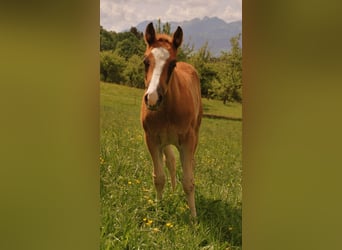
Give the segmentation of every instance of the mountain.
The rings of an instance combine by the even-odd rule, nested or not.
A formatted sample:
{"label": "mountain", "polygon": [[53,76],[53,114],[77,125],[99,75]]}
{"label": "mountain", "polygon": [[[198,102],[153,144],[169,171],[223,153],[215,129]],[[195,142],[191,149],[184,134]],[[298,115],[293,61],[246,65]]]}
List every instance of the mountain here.
{"label": "mountain", "polygon": [[[203,46],[207,41],[209,49],[214,56],[219,56],[221,51],[226,51],[230,49],[230,39],[235,36],[242,32],[242,20],[228,23],[221,19],[216,17],[205,17],[202,19],[196,18],[188,21],[176,22],[169,22],[171,26],[171,33],[179,26],[183,29],[184,37],[184,43],[194,44],[195,51]],[[158,20],[147,20],[138,24],[136,27],[138,30],[144,32],[147,25],[152,21],[156,25]]]}

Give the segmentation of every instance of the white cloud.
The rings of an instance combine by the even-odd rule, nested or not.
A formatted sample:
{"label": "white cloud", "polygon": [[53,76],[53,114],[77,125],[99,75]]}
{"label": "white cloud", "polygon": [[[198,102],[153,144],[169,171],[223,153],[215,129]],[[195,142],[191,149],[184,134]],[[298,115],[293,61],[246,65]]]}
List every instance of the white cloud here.
{"label": "white cloud", "polygon": [[227,21],[232,21],[236,20],[241,19],[241,12],[237,10],[234,10],[232,7],[228,6],[227,6],[219,17]]}
{"label": "white cloud", "polygon": [[189,4],[181,4],[177,5],[175,4],[171,4],[165,14],[165,18],[169,21],[181,21],[188,20],[192,19],[196,17],[203,17],[207,15],[208,15],[207,7],[200,3],[194,3],[194,4],[190,9],[188,5]]}
{"label": "white cloud", "polygon": [[208,0],[177,0],[171,1],[149,0],[142,1],[140,0],[101,0],[100,5],[100,24],[105,28],[109,30],[120,31],[130,28],[145,20],[149,20],[161,18],[162,21],[180,21],[189,20],[197,17],[202,18],[205,16],[216,16],[228,22],[242,19],[242,7],[241,0],[211,0],[209,3]]}

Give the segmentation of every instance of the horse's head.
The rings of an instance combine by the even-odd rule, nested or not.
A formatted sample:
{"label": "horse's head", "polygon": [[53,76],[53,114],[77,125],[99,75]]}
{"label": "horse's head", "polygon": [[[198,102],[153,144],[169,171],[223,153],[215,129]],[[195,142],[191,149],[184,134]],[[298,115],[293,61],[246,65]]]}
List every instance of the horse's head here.
{"label": "horse's head", "polygon": [[147,46],[144,57],[145,73],[145,83],[146,91],[144,97],[144,101],[148,109],[153,110],[157,110],[164,98],[169,86],[170,80],[173,70],[176,65],[177,48],[182,44],[183,33],[180,27],[177,28],[172,37],[164,34],[156,34],[152,22],[146,28],[145,35],[145,39]]}

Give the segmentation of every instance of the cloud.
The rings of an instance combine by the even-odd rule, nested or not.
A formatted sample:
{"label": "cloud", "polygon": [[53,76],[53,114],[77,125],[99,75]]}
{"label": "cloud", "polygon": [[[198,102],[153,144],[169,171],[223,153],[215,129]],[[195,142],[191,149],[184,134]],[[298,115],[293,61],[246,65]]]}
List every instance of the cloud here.
{"label": "cloud", "polygon": [[205,16],[216,16],[228,22],[242,19],[242,9],[241,0],[211,0],[209,3],[208,0],[193,0],[189,1],[183,0],[166,1],[154,0],[147,0],[143,1],[139,0],[101,0],[100,5],[100,22],[103,27],[109,30],[120,31],[130,28],[145,20],[149,20],[161,18],[162,21],[179,21],[190,20],[197,17],[202,18]]}
{"label": "cloud", "polygon": [[188,5],[189,4],[181,4],[175,5],[177,4],[171,4],[165,14],[166,19],[168,19],[168,21],[179,21],[188,20],[192,19],[196,17],[202,17],[207,15],[208,14],[206,6],[200,3],[194,3],[194,4],[190,9]]}
{"label": "cloud", "polygon": [[229,6],[227,6],[219,17],[227,21],[232,21],[237,20],[242,18],[241,15],[241,11],[235,10],[231,7]]}

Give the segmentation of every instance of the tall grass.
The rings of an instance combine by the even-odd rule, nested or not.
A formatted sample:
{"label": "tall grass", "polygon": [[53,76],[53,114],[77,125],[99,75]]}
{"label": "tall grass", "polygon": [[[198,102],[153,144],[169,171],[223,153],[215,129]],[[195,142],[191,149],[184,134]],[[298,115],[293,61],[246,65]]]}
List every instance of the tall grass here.
{"label": "tall grass", "polygon": [[[241,187],[241,121],[235,121],[204,118],[200,131],[200,138],[196,156],[195,180],[196,186],[196,203],[198,216],[197,223],[192,223],[181,184],[182,173],[179,158],[177,162],[177,189],[172,193],[170,183],[167,183],[162,201],[156,202],[156,195],[152,180],[152,162],[143,139],[143,132],[140,122],[140,103],[143,91],[118,85],[101,83],[101,150],[100,161],[101,185],[100,189],[101,195],[101,249],[241,249],[242,242],[241,223],[242,192]],[[206,114],[219,109],[219,115],[224,114],[228,116],[241,117],[241,105],[224,106],[221,102],[210,100],[208,105],[204,102]]]}

